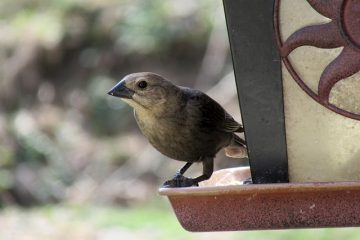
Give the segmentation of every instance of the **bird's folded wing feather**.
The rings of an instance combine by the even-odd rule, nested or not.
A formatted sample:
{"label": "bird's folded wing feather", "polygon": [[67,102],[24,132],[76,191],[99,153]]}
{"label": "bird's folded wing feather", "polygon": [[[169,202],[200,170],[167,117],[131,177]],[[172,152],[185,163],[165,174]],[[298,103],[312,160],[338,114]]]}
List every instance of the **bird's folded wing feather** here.
{"label": "bird's folded wing feather", "polygon": [[192,97],[191,103],[194,107],[198,107],[201,113],[202,117],[201,124],[205,126],[212,127],[222,131],[229,132],[243,132],[243,128],[241,124],[234,120],[232,116],[223,109],[218,103],[208,96],[200,91],[196,91]]}
{"label": "bird's folded wing feather", "polygon": [[234,120],[233,117],[226,112],[225,113],[225,119],[223,125],[223,129],[228,132],[243,132],[243,126],[239,123]]}

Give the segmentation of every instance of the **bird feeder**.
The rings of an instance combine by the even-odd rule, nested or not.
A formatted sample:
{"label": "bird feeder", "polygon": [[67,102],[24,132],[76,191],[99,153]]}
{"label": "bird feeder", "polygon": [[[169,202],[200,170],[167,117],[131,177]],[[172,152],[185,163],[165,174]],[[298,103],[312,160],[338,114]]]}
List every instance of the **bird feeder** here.
{"label": "bird feeder", "polygon": [[[360,71],[360,0],[223,0],[238,93],[248,150],[250,167],[217,171],[210,180],[200,187],[182,188],[163,188],[159,190],[160,194],[168,196],[179,221],[185,229],[192,231],[231,231],[236,230],[302,228],[360,226]],[[251,175],[254,184],[240,184]],[[226,185],[221,183],[225,177],[235,184]]]}

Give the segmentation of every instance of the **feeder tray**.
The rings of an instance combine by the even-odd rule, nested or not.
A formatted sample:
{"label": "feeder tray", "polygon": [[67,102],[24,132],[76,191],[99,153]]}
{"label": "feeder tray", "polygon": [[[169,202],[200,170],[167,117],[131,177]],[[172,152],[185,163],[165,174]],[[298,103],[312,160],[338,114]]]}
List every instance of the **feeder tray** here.
{"label": "feeder tray", "polygon": [[214,172],[213,177],[199,187],[179,188],[160,188],[158,193],[168,197],[176,215],[180,223],[186,230],[198,232],[207,231],[225,231],[267,229],[306,228],[333,227],[343,227],[360,226],[360,182],[335,182],[313,183],[290,183],[268,184],[240,184],[250,176],[250,168],[234,168]]}
{"label": "feeder tray", "polygon": [[[334,1],[304,0],[308,10],[300,11],[293,6],[304,2],[292,0],[223,0],[237,89],[247,144],[250,168],[239,168],[216,171],[210,180],[203,183],[200,187],[182,188],[160,188],[160,194],[168,197],[179,221],[184,228],[190,231],[224,231],[262,229],[309,228],[328,227],[343,227],[360,226],[360,181],[340,182],[318,182],[324,180],[340,179],[357,180],[359,174],[348,174],[359,169],[356,152],[358,136],[353,134],[359,129],[360,114],[341,109],[330,102],[328,96],[334,82],[345,78],[359,70],[357,64],[351,64],[360,56],[359,33],[356,23],[359,14],[356,10],[360,5],[358,1]],[[281,24],[288,22],[280,16],[281,9],[285,11],[287,5],[289,11],[308,12],[313,12],[312,7],[318,12],[332,17],[332,27],[340,28],[338,36],[348,54],[332,62],[325,70],[329,73],[323,75],[334,77],[322,82],[325,87],[320,88],[320,95],[310,89],[300,77],[288,56],[292,50],[304,45],[327,48],[329,35],[327,24],[300,29],[291,37],[282,39]],[[345,91],[342,99],[351,99],[355,103],[349,111],[358,108],[357,101]],[[242,184],[251,175],[253,184]],[[340,154],[332,154],[337,150],[348,153],[346,157]],[[294,157],[294,147],[302,153]],[[340,162],[345,163],[342,168],[336,169]],[[282,74],[286,66],[290,74]],[[312,124],[313,128],[308,128],[305,123]],[[288,162],[292,163],[289,175]],[[291,16],[291,12],[287,12],[286,16]],[[288,147],[286,139],[292,146]],[[291,83],[295,80],[298,86]],[[298,103],[291,106],[290,102]],[[315,82],[320,79],[310,79]],[[319,135],[313,132],[319,130]],[[307,183],[313,180],[317,183]],[[354,86],[350,89],[358,89]],[[341,177],[336,176],[337,172]],[[336,73],[341,72],[341,76]]]}

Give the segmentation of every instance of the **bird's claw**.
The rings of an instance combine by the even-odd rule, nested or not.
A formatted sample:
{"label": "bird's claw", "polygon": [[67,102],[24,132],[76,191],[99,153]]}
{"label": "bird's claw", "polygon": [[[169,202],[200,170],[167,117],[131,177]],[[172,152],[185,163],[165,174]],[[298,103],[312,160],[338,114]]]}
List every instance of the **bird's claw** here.
{"label": "bird's claw", "polygon": [[167,188],[175,188],[184,187],[199,186],[198,184],[194,179],[185,177],[178,172],[174,177],[173,179],[169,180],[168,180],[164,183],[162,187]]}
{"label": "bird's claw", "polygon": [[251,177],[248,178],[243,181],[243,185],[244,184],[248,185],[246,184],[252,184],[253,182]]}

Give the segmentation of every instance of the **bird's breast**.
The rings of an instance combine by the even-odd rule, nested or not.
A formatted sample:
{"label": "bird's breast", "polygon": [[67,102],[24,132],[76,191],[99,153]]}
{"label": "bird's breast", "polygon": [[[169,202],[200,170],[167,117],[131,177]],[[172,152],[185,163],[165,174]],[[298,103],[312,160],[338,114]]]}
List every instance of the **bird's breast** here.
{"label": "bird's breast", "polygon": [[183,132],[182,127],[178,124],[171,122],[171,119],[158,118],[141,114],[142,113],[135,113],[136,120],[140,129],[145,136],[154,147],[159,151],[165,155],[171,158],[182,160],[186,151],[188,148],[184,142],[185,138],[189,138],[189,134],[185,133],[185,135],[179,137],[179,133]]}
{"label": "bird's breast", "polygon": [[218,132],[206,131],[199,131],[196,125],[192,124],[179,114],[179,116],[175,118],[159,118],[150,116],[146,114],[135,112],[135,117],[140,129],[145,136],[154,147],[163,154],[173,159],[185,161],[198,161],[203,156],[214,156],[219,149],[228,144],[227,141],[228,136],[218,135]]}

